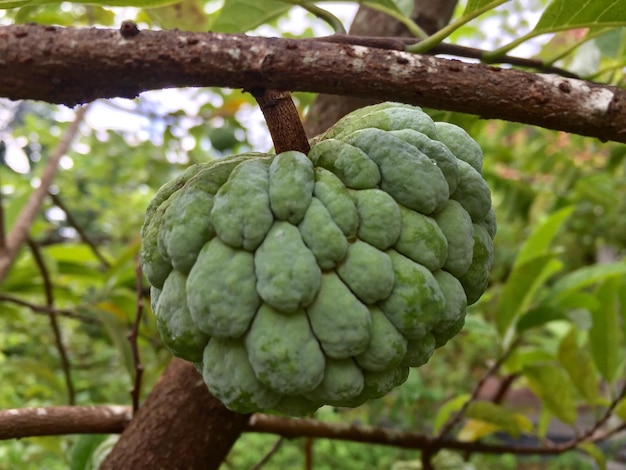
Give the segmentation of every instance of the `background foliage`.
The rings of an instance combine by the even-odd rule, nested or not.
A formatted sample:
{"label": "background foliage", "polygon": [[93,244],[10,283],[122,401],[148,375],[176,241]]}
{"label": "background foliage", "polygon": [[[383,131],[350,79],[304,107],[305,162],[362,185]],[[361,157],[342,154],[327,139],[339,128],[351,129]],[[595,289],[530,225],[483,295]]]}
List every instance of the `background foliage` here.
{"label": "background foliage", "polygon": [[[441,432],[460,409],[463,413],[451,433],[465,441],[541,443],[544,439],[567,440],[591,428],[622,430],[625,417],[624,384],[626,314],[626,146],[510,123],[480,120],[471,116],[427,110],[434,118],[462,125],[481,144],[485,155],[484,171],[493,193],[498,222],[495,264],[487,293],[471,310],[464,331],[421,368],[412,371],[408,383],[388,396],[352,411],[324,408],[315,416],[322,420],[368,424],[429,434]],[[0,289],[0,408],[12,408],[68,404],[129,403],[135,370],[128,335],[137,312],[137,300],[146,293],[137,288],[136,261],[144,209],[157,188],[190,164],[250,149],[265,151],[271,146],[252,97],[235,90],[214,89],[149,92],[134,100],[111,100],[94,103],[71,150],[64,157],[50,197],[30,233],[30,245],[23,248]],[[417,53],[442,40],[486,49],[485,60],[493,61],[505,53],[523,55],[603,83],[626,86],[626,10],[620,2],[552,0],[502,1],[472,0],[460,2],[449,29],[416,45]],[[306,37],[331,33],[337,22],[332,14],[313,10],[306,1],[210,0],[128,0],[62,4],[36,0],[0,0],[0,23],[36,22],[50,24],[115,26],[123,19],[136,19],[142,28],[173,28]],[[37,182],[42,168],[74,113],[66,108],[31,102],[0,102],[1,173],[0,182],[4,225],[9,231]],[[399,470],[420,468],[418,452],[328,440],[284,442],[269,464],[278,468],[302,467],[306,446],[312,446],[316,469],[389,468]],[[69,436],[0,442],[0,469],[91,468],[111,444],[109,436]],[[145,371],[141,397],[147,394],[171,357],[158,338],[147,302],[137,342]],[[224,468],[252,468],[274,444],[276,436],[246,434],[238,441]],[[607,459],[618,459],[623,438],[618,433],[600,447],[581,441],[578,447],[603,467]],[[490,456],[464,455],[466,468],[518,468],[521,460],[510,455]],[[420,33],[407,17],[412,3],[399,0],[372,0],[365,3],[400,18]],[[549,468],[589,468],[589,461],[572,454],[553,459],[522,460]],[[447,451],[438,456],[437,468],[461,468],[461,456]],[[45,307],[57,311],[61,346]],[[313,95],[296,94],[303,115]]]}

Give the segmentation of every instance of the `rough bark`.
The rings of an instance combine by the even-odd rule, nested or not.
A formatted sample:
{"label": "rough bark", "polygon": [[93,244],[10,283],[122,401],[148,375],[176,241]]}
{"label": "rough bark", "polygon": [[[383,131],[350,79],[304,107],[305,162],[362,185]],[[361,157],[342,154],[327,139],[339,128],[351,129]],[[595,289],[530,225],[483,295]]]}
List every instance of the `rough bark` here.
{"label": "rough bark", "polygon": [[249,415],[243,415],[228,410],[208,392],[207,388],[200,375],[190,363],[175,358],[123,433],[114,448],[99,470],[149,469],[186,469],[217,470],[241,433],[247,426]]}
{"label": "rough bark", "polygon": [[0,27],[0,95],[14,99],[27,98],[70,104],[92,100],[98,97],[135,96],[143,90],[181,86],[209,86],[319,92],[384,100],[395,100],[433,108],[479,115],[484,118],[497,118],[626,143],[626,90],[585,81],[463,62],[384,49],[316,41],[171,31],[143,31],[128,40],[115,30],[50,28],[32,25]]}
{"label": "rough bark", "polygon": [[[311,105],[304,122],[305,130],[310,137],[318,135],[332,125],[341,117],[356,109],[381,101],[372,99],[320,94],[315,99]],[[350,28],[350,34],[360,36],[402,37],[411,35],[406,27],[392,18],[378,11],[365,7],[360,7]],[[426,33],[432,34],[448,24],[458,0],[441,0],[435,2],[431,0],[415,0],[412,18]]]}

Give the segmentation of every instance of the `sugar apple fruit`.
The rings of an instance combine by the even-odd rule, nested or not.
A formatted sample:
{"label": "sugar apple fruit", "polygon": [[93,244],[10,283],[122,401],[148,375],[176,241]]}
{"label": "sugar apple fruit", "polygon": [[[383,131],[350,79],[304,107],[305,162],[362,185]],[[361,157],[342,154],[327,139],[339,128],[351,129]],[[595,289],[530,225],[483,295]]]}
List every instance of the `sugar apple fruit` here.
{"label": "sugar apple fruit", "polygon": [[493,257],[493,239],[496,229],[489,188],[481,175],[482,151],[464,130],[447,123],[436,123],[417,107],[396,103],[384,103],[354,111],[313,141],[309,156],[292,150],[278,155],[247,153],[193,166],[161,188],[149,206],[142,232],[141,265],[150,285],[158,330],[171,353],[195,364],[212,394],[232,410],[243,413],[272,410],[294,415],[308,414],[323,405],[354,407],[385,394],[406,380],[410,368],[427,363],[435,349],[442,346],[463,328],[467,305],[477,301],[485,289]]}

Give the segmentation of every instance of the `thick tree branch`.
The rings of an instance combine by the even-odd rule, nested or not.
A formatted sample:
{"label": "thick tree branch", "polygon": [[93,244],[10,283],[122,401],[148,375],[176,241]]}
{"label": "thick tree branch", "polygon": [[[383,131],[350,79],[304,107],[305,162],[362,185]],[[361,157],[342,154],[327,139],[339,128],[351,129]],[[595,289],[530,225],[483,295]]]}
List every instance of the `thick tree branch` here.
{"label": "thick tree branch", "polygon": [[212,86],[249,89],[257,87],[278,90],[307,91],[386,100],[395,100],[435,108],[518,122],[626,143],[626,90],[574,79],[519,71],[382,49],[316,41],[172,31],[143,31],[132,37],[124,38],[118,30],[57,28],[32,25],[14,25],[0,28],[0,95],[15,99],[36,99],[72,105],[103,97],[133,97],[145,90],[189,86]]}
{"label": "thick tree branch", "polygon": [[[599,442],[616,433],[625,431],[623,425],[589,434],[558,444],[548,442],[542,445],[497,444],[440,439],[417,433],[343,423],[330,423],[309,419],[289,418],[275,415],[253,414],[245,425],[246,415],[232,414],[239,420],[236,424],[226,421],[222,429],[221,443],[232,443],[232,434],[238,431],[275,434],[287,439],[309,437],[367,443],[434,452],[444,449],[494,454],[509,453],[521,455],[557,455],[573,449],[582,442]],[[0,410],[0,440],[7,439],[68,434],[105,433],[120,433],[132,423],[140,427],[142,420],[132,419],[132,407],[111,406],[59,407]],[[136,455],[137,460],[146,455],[145,448],[149,449],[148,458],[153,459],[160,446],[167,445],[177,450],[165,453],[170,458],[186,454],[180,446],[187,448],[209,437],[210,429],[194,428],[192,442],[184,442],[179,439],[172,439],[169,431],[174,430],[181,436],[179,424],[185,420],[176,416],[182,411],[185,416],[201,412],[204,418],[200,422],[209,423],[208,418],[223,412],[212,403],[215,399],[205,402],[206,408],[192,406],[193,410],[164,405],[168,409],[163,413],[174,421],[166,421],[163,416],[152,418],[150,426],[157,426],[160,442],[147,442],[137,434],[135,452],[126,455]],[[168,394],[162,397],[190,403],[188,394],[179,399]],[[148,411],[141,407],[140,414]],[[176,468],[189,468],[182,465]],[[121,468],[108,466],[103,468]],[[232,412],[224,411],[228,415]]]}
{"label": "thick tree branch", "polygon": [[210,394],[201,376],[190,363],[175,358],[141,407],[101,466],[99,470],[140,469],[194,469],[217,470],[230,449],[246,426],[249,416],[235,413],[229,410]]}
{"label": "thick tree branch", "polygon": [[124,406],[54,406],[56,407],[14,409],[0,410],[0,440],[22,438],[36,436],[46,436],[70,434],[79,434],[120,433],[127,425],[132,417],[132,408]]}

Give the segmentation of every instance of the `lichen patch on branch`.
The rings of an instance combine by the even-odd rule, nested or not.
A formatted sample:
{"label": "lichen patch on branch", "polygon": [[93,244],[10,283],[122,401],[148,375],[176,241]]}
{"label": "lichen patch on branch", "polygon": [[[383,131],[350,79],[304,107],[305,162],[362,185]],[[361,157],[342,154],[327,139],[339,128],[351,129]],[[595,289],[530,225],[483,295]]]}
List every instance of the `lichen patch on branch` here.
{"label": "lichen patch on branch", "polygon": [[566,78],[551,74],[541,74],[540,77],[550,85],[558,88],[559,92],[573,95],[578,98],[581,108],[595,115],[607,113],[616,93],[604,87],[593,87],[587,82],[581,80]]}

